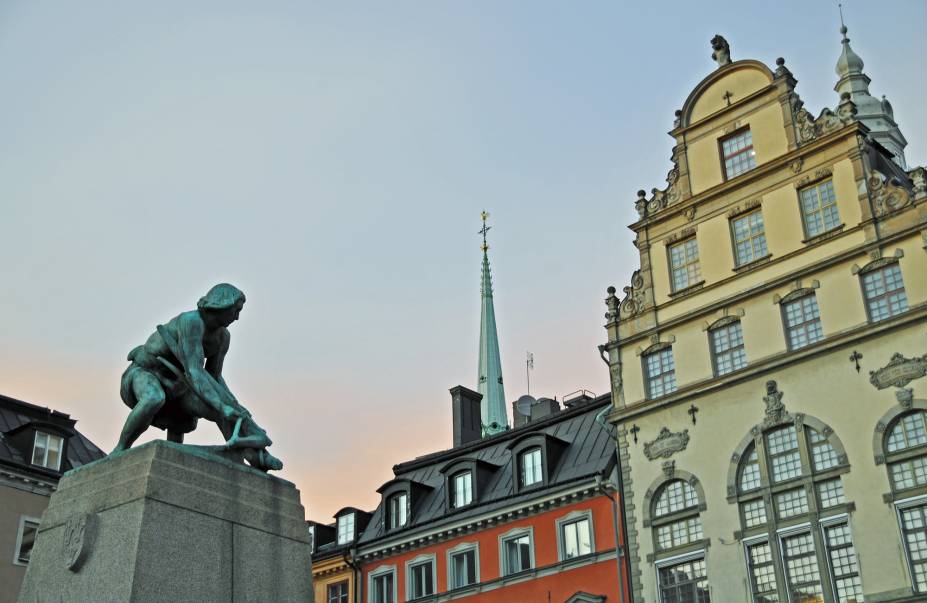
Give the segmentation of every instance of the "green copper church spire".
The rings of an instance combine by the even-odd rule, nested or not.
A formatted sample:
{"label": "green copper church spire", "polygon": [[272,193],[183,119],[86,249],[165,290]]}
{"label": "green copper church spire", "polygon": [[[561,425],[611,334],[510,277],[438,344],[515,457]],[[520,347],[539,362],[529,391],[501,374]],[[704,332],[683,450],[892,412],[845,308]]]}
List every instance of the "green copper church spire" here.
{"label": "green copper church spire", "polygon": [[479,349],[478,392],[483,396],[481,404],[482,436],[492,435],[508,429],[508,422],[503,384],[499,347],[493,301],[493,294],[488,251],[489,247],[486,241],[486,235],[490,227],[486,224],[489,214],[483,210],[481,214],[483,225],[479,232],[483,237],[482,252],[483,250],[481,281],[481,319]]}

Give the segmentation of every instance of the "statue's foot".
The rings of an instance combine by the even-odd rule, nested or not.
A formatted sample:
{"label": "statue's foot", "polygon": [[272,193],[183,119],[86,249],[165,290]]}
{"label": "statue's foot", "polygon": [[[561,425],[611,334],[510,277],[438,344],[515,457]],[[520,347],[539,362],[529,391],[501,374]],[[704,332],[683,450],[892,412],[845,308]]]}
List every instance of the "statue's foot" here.
{"label": "statue's foot", "polygon": [[282,461],[271,454],[266,449],[261,449],[258,453],[258,465],[256,468],[266,471],[273,470],[281,470],[283,466]]}

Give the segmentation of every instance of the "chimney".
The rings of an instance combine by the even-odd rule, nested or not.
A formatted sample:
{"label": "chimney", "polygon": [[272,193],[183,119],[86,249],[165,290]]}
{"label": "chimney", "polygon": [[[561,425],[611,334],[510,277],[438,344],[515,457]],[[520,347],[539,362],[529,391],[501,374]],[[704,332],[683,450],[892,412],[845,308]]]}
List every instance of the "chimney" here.
{"label": "chimney", "polygon": [[481,408],[482,395],[463,386],[459,385],[450,389],[452,401],[453,447],[457,447],[480,439],[482,435]]}
{"label": "chimney", "polygon": [[560,406],[557,401],[549,398],[540,398],[535,405],[532,406],[530,420],[534,421],[552,414],[555,414],[560,411]]}

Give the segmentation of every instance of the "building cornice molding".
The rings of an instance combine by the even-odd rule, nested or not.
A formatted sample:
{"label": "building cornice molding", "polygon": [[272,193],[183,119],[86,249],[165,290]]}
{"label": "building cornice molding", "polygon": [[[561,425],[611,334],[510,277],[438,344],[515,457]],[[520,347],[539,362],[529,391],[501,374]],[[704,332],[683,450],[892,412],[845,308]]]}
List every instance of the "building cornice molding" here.
{"label": "building cornice molding", "polygon": [[34,476],[30,476],[22,473],[12,471],[5,467],[0,467],[0,486],[4,486],[43,496],[49,496],[57,490],[57,483],[51,481],[39,479]]}

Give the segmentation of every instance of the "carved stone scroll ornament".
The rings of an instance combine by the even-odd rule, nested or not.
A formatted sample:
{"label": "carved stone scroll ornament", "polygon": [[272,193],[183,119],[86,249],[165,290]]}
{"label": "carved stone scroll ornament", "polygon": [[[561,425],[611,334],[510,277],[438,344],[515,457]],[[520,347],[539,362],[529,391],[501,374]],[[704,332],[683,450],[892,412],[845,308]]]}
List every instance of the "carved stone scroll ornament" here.
{"label": "carved stone scroll ornament", "polygon": [[874,371],[870,371],[870,383],[879,390],[892,386],[903,388],[913,380],[921,378],[927,375],[927,354],[920,357],[907,358],[895,352],[886,366]]}
{"label": "carved stone scroll ornament", "polygon": [[620,304],[620,314],[624,317],[631,317],[638,314],[643,310],[645,306],[644,279],[640,270],[636,270],[632,275],[629,286],[623,287],[624,296]]}
{"label": "carved stone scroll ornament", "polygon": [[800,143],[807,143],[823,135],[839,129],[854,120],[857,112],[856,106],[850,98],[848,93],[844,93],[841,97],[841,101],[835,112],[827,108],[823,109],[818,117],[814,118],[808,110],[803,108],[801,101],[793,102],[794,117]]}
{"label": "carved stone scroll ornament", "polygon": [[910,205],[912,200],[910,192],[896,178],[887,178],[879,172],[872,172],[867,181],[874,203],[876,215],[881,217],[902,209]]}
{"label": "carved stone scroll ornament", "polygon": [[793,421],[792,417],[786,410],[782,400],[783,392],[779,391],[775,380],[769,380],[766,384],[766,396],[763,398],[766,405],[765,416],[762,425],[763,430],[779,425]]}
{"label": "carved stone scroll ornament", "polygon": [[656,439],[650,442],[644,444],[644,453],[648,460],[654,460],[658,458],[669,458],[675,453],[685,449],[689,440],[688,429],[678,432],[672,432],[666,427],[662,427]]}

